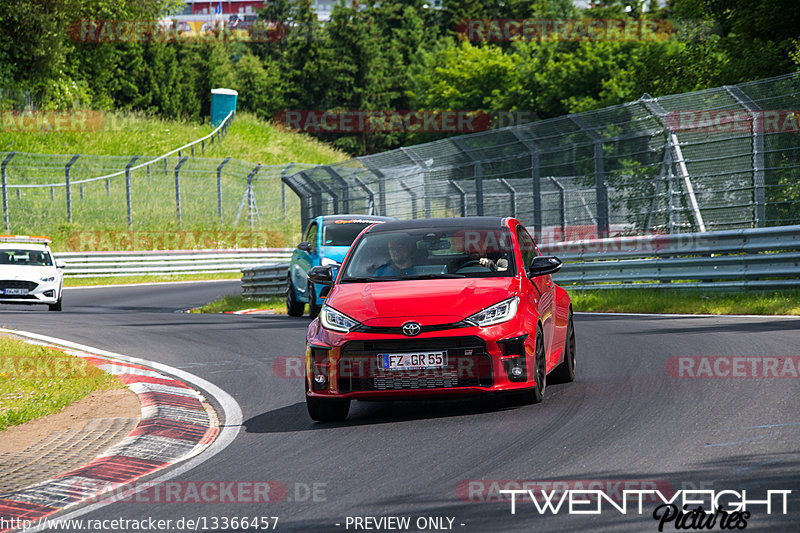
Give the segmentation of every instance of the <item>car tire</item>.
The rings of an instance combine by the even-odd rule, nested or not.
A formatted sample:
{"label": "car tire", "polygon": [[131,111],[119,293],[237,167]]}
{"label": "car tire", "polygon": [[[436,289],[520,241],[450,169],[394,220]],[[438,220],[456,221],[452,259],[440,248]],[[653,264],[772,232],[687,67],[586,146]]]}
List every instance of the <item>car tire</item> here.
{"label": "car tire", "polygon": [[295,317],[299,317],[303,315],[305,305],[297,300],[294,288],[291,279],[287,277],[286,302],[288,315]]}
{"label": "car tire", "polygon": [[51,311],[58,312],[62,311],[62,306],[63,294],[60,294],[58,299],[56,303],[52,304],[48,304],[48,310]]}
{"label": "car tire", "polygon": [[313,283],[309,283],[309,317],[312,319],[316,318],[319,315],[321,308],[316,302],[316,293]]}
{"label": "car tire", "polygon": [[575,377],[576,359],[576,350],[572,311],[569,315],[563,354],[563,361],[551,373],[551,378],[554,383],[568,383],[574,381]]}
{"label": "car tire", "polygon": [[523,396],[524,403],[534,404],[539,403],[543,400],[547,382],[546,369],[546,356],[543,338],[543,330],[538,326],[536,334],[536,340],[535,355],[533,373],[536,384],[532,387],[524,391]]}
{"label": "car tire", "polygon": [[349,412],[350,404],[350,400],[317,398],[306,395],[306,401],[308,413],[312,420],[320,422],[333,422],[345,420]]}

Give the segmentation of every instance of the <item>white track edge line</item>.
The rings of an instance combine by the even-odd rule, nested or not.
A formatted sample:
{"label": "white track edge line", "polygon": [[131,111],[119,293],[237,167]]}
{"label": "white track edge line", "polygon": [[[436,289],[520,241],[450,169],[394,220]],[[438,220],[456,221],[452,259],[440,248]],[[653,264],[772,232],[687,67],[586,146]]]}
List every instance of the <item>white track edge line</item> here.
{"label": "white track edge line", "polygon": [[[40,340],[65,347],[71,348],[125,361],[148,365],[180,378],[197,387],[214,397],[224,412],[224,424],[220,426],[220,430],[216,439],[207,449],[164,474],[150,481],[150,483],[160,483],[178,476],[195,468],[223,450],[232,443],[238,433],[243,421],[243,415],[240,406],[232,396],[222,389],[210,382],[191,373],[156,362],[124,355],[57,338],[24,331],[0,328],[0,332]],[[67,520],[75,518],[109,505],[115,502],[98,502],[60,516],[59,520]],[[40,530],[39,524],[51,519],[49,516],[38,520],[28,529],[21,533],[35,532]],[[134,489],[133,495],[146,489],[143,484]]]}
{"label": "white track edge line", "polygon": [[62,290],[76,290],[97,289],[123,287],[153,286],[182,284],[201,283],[210,283],[230,281],[241,281],[241,278],[232,278],[228,279],[196,280],[168,281],[160,282],[127,283],[123,284],[94,285],[72,286],[64,286]]}
{"label": "white track edge line", "polygon": [[669,313],[636,313],[614,312],[595,312],[575,311],[574,314],[579,315],[602,316],[622,316],[645,317],[674,318],[725,318],[770,319],[774,318],[789,319],[800,319],[800,315],[742,315],[720,314],[691,314]]}

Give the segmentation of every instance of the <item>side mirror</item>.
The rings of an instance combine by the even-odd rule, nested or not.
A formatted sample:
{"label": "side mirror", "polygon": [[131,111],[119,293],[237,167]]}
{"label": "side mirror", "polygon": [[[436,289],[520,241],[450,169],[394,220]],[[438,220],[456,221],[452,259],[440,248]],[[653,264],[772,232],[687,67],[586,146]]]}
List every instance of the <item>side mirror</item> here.
{"label": "side mirror", "polygon": [[310,243],[306,241],[302,241],[304,242],[300,242],[297,246],[297,249],[307,252],[311,252],[312,248]]}
{"label": "side mirror", "polygon": [[333,285],[332,267],[330,265],[326,266],[316,266],[310,269],[308,273],[308,278],[312,283],[329,286]]}
{"label": "side mirror", "polygon": [[57,260],[59,259],[55,260],[55,264],[56,268],[61,269],[65,268],[67,266],[66,263],[62,260]]}
{"label": "side mirror", "polygon": [[554,273],[561,269],[562,263],[556,256],[540,256],[534,258],[531,263],[527,273],[528,277],[531,278]]}

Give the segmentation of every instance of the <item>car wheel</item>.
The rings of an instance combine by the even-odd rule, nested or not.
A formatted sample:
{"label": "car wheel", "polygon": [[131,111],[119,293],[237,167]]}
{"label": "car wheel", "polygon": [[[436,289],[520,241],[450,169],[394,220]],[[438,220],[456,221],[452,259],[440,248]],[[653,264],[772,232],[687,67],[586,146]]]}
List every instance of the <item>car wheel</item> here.
{"label": "car wheel", "polygon": [[309,416],[314,420],[320,422],[332,422],[345,420],[349,412],[350,404],[350,400],[317,398],[306,395],[306,403]]}
{"label": "car wheel", "polygon": [[576,351],[574,330],[572,314],[570,311],[567,328],[562,363],[550,374],[555,383],[566,383],[574,381],[576,364]]}
{"label": "car wheel", "polygon": [[533,404],[540,403],[543,399],[546,387],[546,360],[542,329],[537,327],[536,339],[534,369],[534,377],[536,384],[531,388],[526,390],[524,394],[524,402]]}
{"label": "car wheel", "polygon": [[63,294],[60,294],[58,299],[56,303],[52,304],[48,304],[48,307],[49,311],[55,311],[59,312],[62,311],[62,306]]}
{"label": "car wheel", "polygon": [[316,302],[316,292],[312,283],[309,283],[309,317],[312,319],[316,318],[319,315],[321,308]]}
{"label": "car wheel", "polygon": [[295,317],[299,317],[302,316],[304,309],[304,304],[296,299],[295,291],[291,279],[287,277],[286,302],[288,315]]}

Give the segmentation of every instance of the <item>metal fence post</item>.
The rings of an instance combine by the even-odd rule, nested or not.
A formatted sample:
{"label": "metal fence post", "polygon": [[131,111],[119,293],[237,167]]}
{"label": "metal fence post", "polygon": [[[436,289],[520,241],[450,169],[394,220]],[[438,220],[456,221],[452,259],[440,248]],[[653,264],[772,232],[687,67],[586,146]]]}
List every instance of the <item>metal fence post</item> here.
{"label": "metal fence post", "polygon": [[559,189],[560,219],[561,237],[562,241],[566,239],[566,212],[565,193],[565,189],[554,177],[549,177],[550,181]]}
{"label": "metal fence post", "polygon": [[377,211],[380,216],[387,216],[386,195],[386,175],[379,169],[367,158],[359,158],[359,161],[375,175],[378,179],[378,206]]}
{"label": "metal fence post", "polygon": [[403,189],[410,195],[411,199],[411,208],[412,214],[411,218],[416,220],[417,216],[417,195],[403,180],[398,178],[398,182]]}
{"label": "metal fence post", "polygon": [[352,176],[356,184],[360,187],[366,192],[369,198],[369,202],[368,204],[369,208],[367,214],[373,215],[376,213],[375,200],[375,195],[371,188],[356,174]]}
{"label": "metal fence post", "polygon": [[460,196],[460,209],[461,217],[467,217],[467,206],[466,193],[463,188],[462,188],[453,180],[449,178],[448,183],[457,190]]}
{"label": "metal fence post", "polygon": [[54,202],[55,200],[55,187],[51,187],[50,190],[51,202]]}
{"label": "metal fence post", "polygon": [[335,170],[330,166],[326,165],[321,168],[328,173],[334,181],[335,180],[340,186],[342,194],[342,205],[344,213],[350,213],[349,195],[350,197],[349,186],[346,180]]}
{"label": "metal fence post", "polygon": [[133,229],[132,222],[132,208],[131,185],[130,169],[134,163],[140,156],[134,156],[127,165],[125,169],[126,198],[128,226],[131,231]]}
{"label": "metal fence post", "polygon": [[223,161],[217,168],[217,186],[218,208],[218,213],[220,226],[224,225],[223,224],[223,215],[222,196],[221,177],[221,173],[224,166],[230,161],[231,157],[226,157]]}
{"label": "metal fence post", "polygon": [[17,152],[10,152],[0,165],[0,172],[2,183],[2,205],[6,231],[10,232],[10,225],[8,201],[7,190],[7,181],[6,166]]}
{"label": "metal fence post", "polygon": [[[534,235],[537,242],[541,241],[542,225],[541,200],[540,156],[537,144],[529,139],[523,136],[518,129],[519,128],[508,128],[514,135],[528,150],[530,154],[531,166],[533,217],[533,223]],[[533,135],[532,131],[528,130],[527,135]]]}
{"label": "metal fence post", "polygon": [[506,179],[501,178],[497,180],[508,190],[510,194],[511,210],[511,214],[512,218],[517,218],[516,197],[516,190],[510,185]]}
{"label": "metal fence post", "polygon": [[182,226],[181,205],[180,184],[180,180],[179,175],[181,166],[188,160],[188,156],[182,158],[178,163],[175,168],[174,173],[175,184],[176,206],[176,212],[177,216],[178,228],[180,230]]}
{"label": "metal fence post", "polygon": [[65,181],[66,193],[67,215],[68,222],[72,223],[73,219],[72,212],[71,189],[70,180],[70,168],[80,156],[80,154],[75,154],[67,164],[65,167]]}
{"label": "metal fence post", "polygon": [[286,202],[285,193],[286,183],[285,178],[288,172],[296,163],[292,162],[281,171],[281,191],[282,213],[285,220],[286,214]]}
{"label": "metal fence post", "polygon": [[737,86],[722,86],[725,90],[739,102],[750,114],[753,120],[752,129],[753,177],[754,227],[764,226],[766,217],[765,179],[764,144],[764,118],[761,108]]}
{"label": "metal fence post", "polygon": [[588,124],[584,118],[578,115],[570,115],[567,117],[571,120],[592,139],[594,150],[595,196],[596,210],[596,221],[598,232],[598,236],[601,238],[607,237],[609,232],[609,216],[607,190],[605,183],[604,158],[603,149],[603,138],[592,126]]}
{"label": "metal fence post", "polygon": [[412,149],[408,148],[401,148],[402,152],[418,166],[423,170],[423,189],[424,211],[424,218],[431,218],[431,203],[429,182],[430,182],[430,167],[414,153]]}

